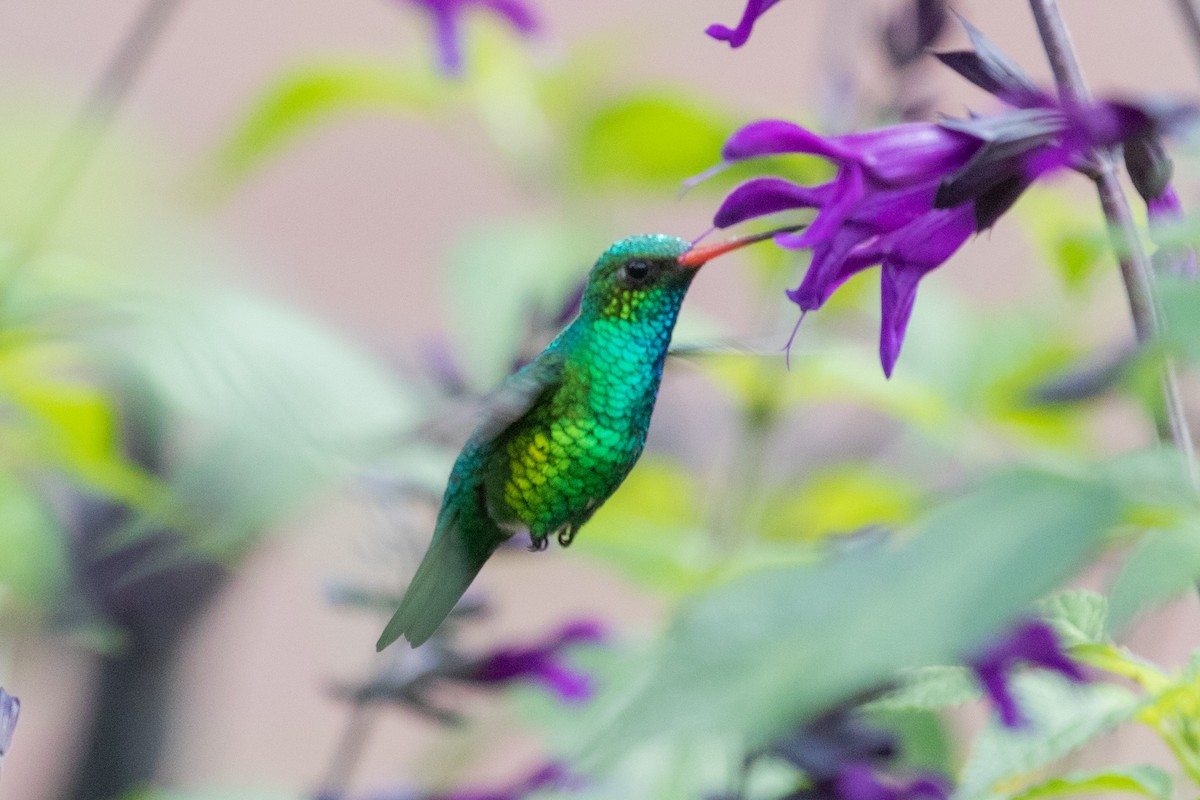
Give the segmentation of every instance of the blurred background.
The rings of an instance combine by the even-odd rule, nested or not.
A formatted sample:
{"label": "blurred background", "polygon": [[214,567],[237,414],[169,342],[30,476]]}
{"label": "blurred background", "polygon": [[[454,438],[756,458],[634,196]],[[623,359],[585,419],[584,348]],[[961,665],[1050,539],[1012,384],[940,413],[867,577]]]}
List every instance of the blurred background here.
{"label": "blurred background", "polygon": [[[525,39],[486,14],[468,15],[462,78],[440,75],[426,16],[410,2],[42,0],[5,3],[0,26],[0,285],[3,472],[0,476],[0,683],[23,701],[19,727],[4,765],[0,796],[25,800],[114,796],[142,785],[214,798],[309,797],[326,785],[355,714],[346,692],[411,655],[374,652],[375,638],[425,546],[450,462],[469,431],[478,397],[551,338],[589,264],[612,240],[641,231],[700,236],[737,170],[681,195],[681,180],[714,164],[727,134],[751,119],[786,116],[828,131],[990,107],[993,102],[932,62],[900,69],[886,60],[882,30],[906,4],[884,0],[783,2],[737,52],[702,35],[711,22],[735,23],[738,0],[534,2],[541,30]],[[802,275],[803,260],[773,252],[739,254],[705,268],[689,295],[643,464],[569,551],[502,552],[478,580],[487,616],[456,625],[456,643],[470,653],[546,637],[569,619],[601,619],[622,639],[649,638],[678,599],[721,574],[767,560],[804,561],[840,534],[914,519],[934,492],[1017,454],[1051,460],[1121,453],[1154,440],[1135,388],[1080,404],[1028,406],[1029,389],[1068,370],[1109,359],[1130,339],[1129,315],[1086,182],[1067,178],[1035,193],[925,283],[897,376],[885,383],[875,361],[878,290],[866,279],[801,326],[788,370],[779,352],[796,319],[781,293]],[[541,741],[512,707],[471,689],[439,688],[438,701],[470,717],[451,727],[397,703],[374,709],[347,786],[351,793],[512,785],[541,761]],[[1200,72],[1169,1],[1066,0],[1063,4],[1092,87],[1107,94],[1153,91],[1195,96]],[[957,1],[954,6],[1045,84],[1050,77],[1025,3]],[[1131,641],[1167,664],[1183,660],[1200,618],[1186,602],[1142,626]],[[104,105],[105,75],[142,19],[144,49],[119,104]],[[1196,199],[1195,162],[1180,160],[1178,186],[1186,208]],[[951,23],[936,46],[964,47],[965,35]],[[793,174],[818,178],[826,167],[800,159]],[[108,765],[126,757],[131,783]],[[1111,747],[1142,747],[1136,734]]]}

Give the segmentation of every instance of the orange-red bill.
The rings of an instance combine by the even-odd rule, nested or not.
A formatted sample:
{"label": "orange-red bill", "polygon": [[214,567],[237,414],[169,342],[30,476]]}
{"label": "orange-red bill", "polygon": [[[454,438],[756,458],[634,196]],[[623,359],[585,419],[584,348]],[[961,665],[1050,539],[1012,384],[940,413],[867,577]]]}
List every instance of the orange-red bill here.
{"label": "orange-red bill", "polygon": [[793,232],[803,229],[805,225],[791,225],[763,232],[735,238],[730,240],[694,246],[678,258],[678,263],[684,266],[697,268],[712,259],[725,253],[759,242],[772,238],[778,234]]}

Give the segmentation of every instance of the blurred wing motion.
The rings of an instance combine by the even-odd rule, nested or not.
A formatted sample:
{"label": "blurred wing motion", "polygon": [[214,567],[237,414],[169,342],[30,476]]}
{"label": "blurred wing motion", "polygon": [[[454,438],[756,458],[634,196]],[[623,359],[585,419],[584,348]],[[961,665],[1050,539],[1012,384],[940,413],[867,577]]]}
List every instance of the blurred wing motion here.
{"label": "blurred wing motion", "polygon": [[418,568],[398,608],[377,642],[377,650],[382,650],[403,635],[414,648],[423,644],[445,620],[493,552],[513,534],[512,528],[502,528],[491,515],[487,500],[488,465],[495,441],[544,397],[556,390],[562,381],[563,355],[551,348],[510,378],[485,403],[482,420],[464,447],[453,468],[430,546]]}

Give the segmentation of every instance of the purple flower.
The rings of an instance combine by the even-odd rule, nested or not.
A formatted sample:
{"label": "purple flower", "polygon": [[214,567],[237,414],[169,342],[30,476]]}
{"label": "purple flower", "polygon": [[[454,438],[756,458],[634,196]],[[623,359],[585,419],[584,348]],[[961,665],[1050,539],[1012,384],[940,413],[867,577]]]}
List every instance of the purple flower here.
{"label": "purple flower", "polygon": [[785,800],[907,800],[921,798],[944,800],[948,795],[948,786],[940,776],[920,774],[908,780],[892,775],[886,775],[881,772],[901,754],[894,735],[863,722],[861,716],[851,706],[840,706],[796,730],[773,745],[767,752],[790,763],[805,774],[809,786],[789,796]]}
{"label": "purple flower", "polygon": [[[519,800],[541,790],[575,791],[583,787],[583,781],[560,763],[550,762],[538,768],[528,776],[510,786],[499,789],[465,789],[442,793],[422,794],[409,789],[402,789],[380,792],[370,795],[370,800]],[[318,800],[339,800],[337,796],[330,794],[318,794]]]}
{"label": "purple flower", "polygon": [[538,22],[531,9],[520,0],[405,0],[403,1],[423,9],[432,17],[441,66],[444,72],[453,76],[460,74],[462,66],[461,39],[461,16],[467,8],[473,6],[486,9],[508,21],[517,31],[525,35],[534,34],[538,28]]}
{"label": "purple flower", "polygon": [[715,39],[727,42],[733,48],[738,48],[745,44],[749,37],[758,18],[780,0],[748,0],[747,4],[742,17],[736,28],[731,28],[718,24],[713,24],[706,29],[706,34]]}
{"label": "purple flower", "polygon": [[821,796],[845,800],[916,800],[920,798],[930,798],[934,800],[947,800],[948,790],[944,782],[936,777],[921,776],[909,781],[882,780],[870,767],[860,764],[852,764],[843,769],[834,782],[833,791]]}
{"label": "purple flower", "polygon": [[713,218],[719,229],[763,215],[794,209],[817,209],[817,215],[805,231],[775,237],[780,247],[812,250],[812,261],[800,285],[787,293],[804,313],[821,307],[837,288],[856,272],[881,264],[882,297],[881,364],[890,377],[901,348],[920,279],[948,259],[972,234],[992,226],[1033,182],[1049,172],[1068,167],[1088,168],[1094,150],[1147,138],[1192,116],[1192,106],[1104,101],[1083,105],[1064,105],[1037,89],[1021,70],[973,28],[967,27],[976,50],[942,55],[942,59],[961,74],[1018,108],[993,115],[898,125],[861,133],[824,137],[789,121],[765,120],[749,124],[731,135],[722,152],[724,164],[763,156],[795,153],[824,157],[838,168],[834,180],[815,186],[801,186],[777,177],[755,178],[733,189]]}
{"label": "purple flower", "polygon": [[544,642],[533,646],[501,649],[467,666],[461,673],[461,679],[474,683],[489,685],[519,680],[530,680],[540,682],[568,702],[583,702],[592,696],[592,686],[589,676],[573,669],[562,659],[563,652],[571,646],[582,643],[599,643],[605,640],[605,629],[600,623],[592,621],[579,621],[568,625]]}
{"label": "purple flower", "polygon": [[1191,247],[1172,245],[1163,242],[1161,234],[1162,228],[1182,221],[1184,217],[1182,206],[1173,187],[1169,185],[1159,198],[1147,199],[1147,209],[1150,227],[1150,237],[1158,247],[1152,258],[1157,269],[1161,272],[1195,278],[1197,274],[1197,252]]}
{"label": "purple flower", "polygon": [[541,767],[526,778],[511,786],[500,790],[462,790],[443,795],[432,796],[426,800],[518,800],[539,791],[551,789],[572,791],[581,788],[582,782],[561,764],[551,762]]}
{"label": "purple flower", "polygon": [[20,711],[20,702],[18,698],[8,693],[0,686],[0,759],[6,754],[10,748],[13,735],[18,719]]}
{"label": "purple flower", "polygon": [[1078,665],[1065,655],[1052,628],[1047,623],[1037,620],[1024,620],[995,641],[980,655],[969,662],[987,695],[996,706],[1002,723],[1008,728],[1022,727],[1026,722],[1013,696],[1008,682],[1010,674],[1018,662],[1026,662],[1056,672],[1075,682],[1086,682],[1087,678]]}

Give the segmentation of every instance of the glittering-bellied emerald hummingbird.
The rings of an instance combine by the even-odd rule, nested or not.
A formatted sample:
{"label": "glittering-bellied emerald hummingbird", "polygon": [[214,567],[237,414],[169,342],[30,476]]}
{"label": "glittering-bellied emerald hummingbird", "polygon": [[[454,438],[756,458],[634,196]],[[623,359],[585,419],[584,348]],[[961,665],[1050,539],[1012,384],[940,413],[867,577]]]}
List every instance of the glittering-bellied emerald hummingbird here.
{"label": "glittering-bellied emerald hummingbird", "polygon": [[483,419],[467,442],[453,467],[430,545],[400,605],[376,644],[380,651],[403,635],[415,647],[425,642],[442,623],[496,548],[520,530],[528,530],[534,550],[542,550],[553,535],[563,547],[629,474],[642,452],[674,326],[684,297],[698,268],[713,257],[795,227],[697,247],[682,239],[664,235],[635,236],[615,243],[600,257],[590,273],[578,316],[538,357],[507,379],[487,406]]}

